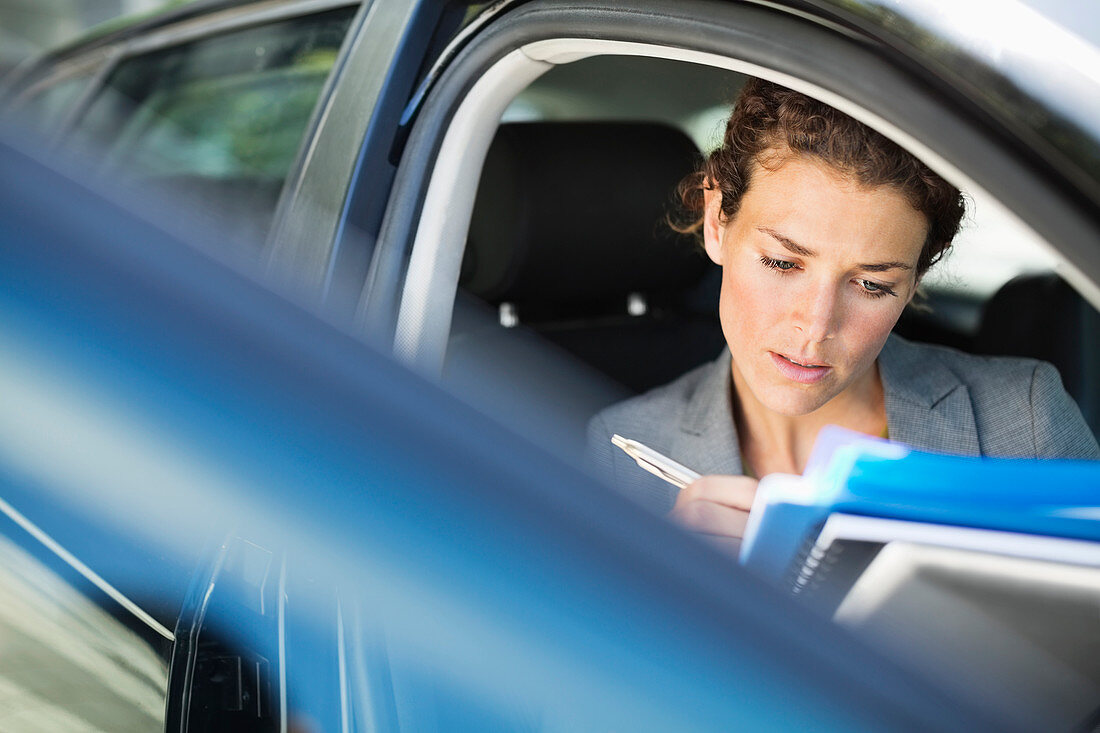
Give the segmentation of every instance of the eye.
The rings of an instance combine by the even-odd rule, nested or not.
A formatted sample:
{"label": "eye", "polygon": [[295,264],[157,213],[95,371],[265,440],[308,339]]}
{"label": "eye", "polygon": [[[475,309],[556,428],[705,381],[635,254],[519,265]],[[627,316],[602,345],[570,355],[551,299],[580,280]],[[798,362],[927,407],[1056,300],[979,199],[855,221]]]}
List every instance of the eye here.
{"label": "eye", "polygon": [[797,266],[794,262],[772,258],[765,255],[760,258],[761,263],[768,268],[785,272],[795,269]]}
{"label": "eye", "polygon": [[869,280],[862,279],[857,281],[865,293],[873,297],[880,297],[886,295],[896,296],[896,292],[891,288],[887,286],[879,284]]}

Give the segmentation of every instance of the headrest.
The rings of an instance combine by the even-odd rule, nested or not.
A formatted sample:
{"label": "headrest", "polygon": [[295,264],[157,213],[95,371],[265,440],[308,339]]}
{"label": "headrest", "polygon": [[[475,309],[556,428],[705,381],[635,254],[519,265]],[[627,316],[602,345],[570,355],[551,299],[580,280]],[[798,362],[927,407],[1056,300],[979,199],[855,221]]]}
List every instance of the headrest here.
{"label": "headrest", "polygon": [[1004,354],[1036,358],[1051,362],[1058,368],[1067,389],[1078,401],[1086,414],[1090,414],[1091,406],[1084,393],[1090,381],[1086,364],[1091,360],[1090,349],[1095,349],[1096,311],[1064,280],[1054,272],[1023,273],[1008,281],[986,303],[973,349],[978,353],[995,355]]}
{"label": "headrest", "polygon": [[625,303],[628,293],[653,295],[685,289],[699,280],[708,264],[691,237],[677,234],[665,223],[678,182],[694,169],[699,153],[690,139],[674,128],[659,124],[554,122],[504,124],[499,128],[486,160],[478,192],[460,282],[465,290],[489,302],[560,304]]}

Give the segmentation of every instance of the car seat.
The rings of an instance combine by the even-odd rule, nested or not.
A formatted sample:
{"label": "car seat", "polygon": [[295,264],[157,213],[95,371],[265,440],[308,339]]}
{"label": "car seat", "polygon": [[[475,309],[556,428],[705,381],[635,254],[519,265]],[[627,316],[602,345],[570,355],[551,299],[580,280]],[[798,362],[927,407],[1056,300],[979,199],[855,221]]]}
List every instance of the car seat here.
{"label": "car seat", "polygon": [[541,122],[505,124],[499,128],[483,169],[460,279],[460,288],[502,314],[506,325],[523,324],[637,393],[670,380],[717,354],[724,343],[717,317],[718,272],[692,238],[675,232],[667,222],[677,184],[698,163],[699,151],[681,131],[663,124],[635,123]]}
{"label": "car seat", "polygon": [[1100,385],[1097,380],[1100,373],[1100,314],[1060,277],[1052,272],[1020,274],[1000,288],[985,306],[974,346],[975,353],[1023,356],[1046,360],[1058,368],[1067,391],[1074,397],[1094,434],[1100,434]]}

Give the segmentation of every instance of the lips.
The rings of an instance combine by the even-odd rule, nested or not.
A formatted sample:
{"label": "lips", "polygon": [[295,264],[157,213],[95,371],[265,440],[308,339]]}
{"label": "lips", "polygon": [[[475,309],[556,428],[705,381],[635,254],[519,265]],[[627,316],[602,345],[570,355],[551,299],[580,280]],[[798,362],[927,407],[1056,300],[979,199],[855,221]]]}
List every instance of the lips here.
{"label": "lips", "polygon": [[785,377],[801,384],[813,384],[824,378],[832,369],[828,366],[802,362],[774,352],[769,353],[778,371]]}

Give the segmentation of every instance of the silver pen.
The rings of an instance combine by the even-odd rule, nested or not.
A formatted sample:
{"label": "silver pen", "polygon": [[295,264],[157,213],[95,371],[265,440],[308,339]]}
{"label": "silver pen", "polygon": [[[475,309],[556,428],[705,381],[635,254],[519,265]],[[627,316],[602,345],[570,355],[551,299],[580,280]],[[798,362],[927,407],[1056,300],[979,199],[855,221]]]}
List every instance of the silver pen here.
{"label": "silver pen", "polygon": [[666,481],[682,489],[702,475],[637,441],[625,438],[615,433],[611,439],[612,443],[620,448],[636,461],[640,467]]}

